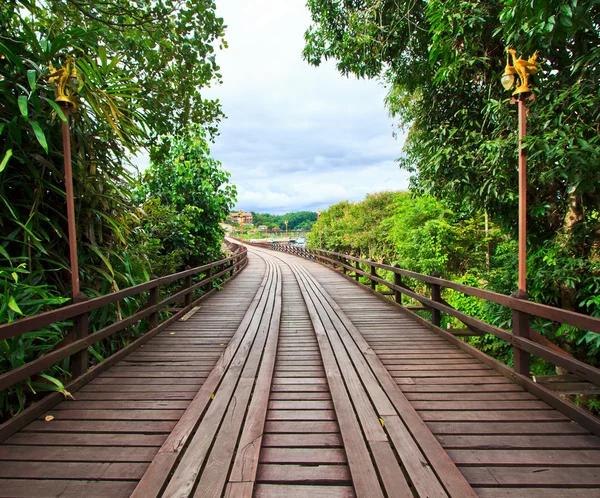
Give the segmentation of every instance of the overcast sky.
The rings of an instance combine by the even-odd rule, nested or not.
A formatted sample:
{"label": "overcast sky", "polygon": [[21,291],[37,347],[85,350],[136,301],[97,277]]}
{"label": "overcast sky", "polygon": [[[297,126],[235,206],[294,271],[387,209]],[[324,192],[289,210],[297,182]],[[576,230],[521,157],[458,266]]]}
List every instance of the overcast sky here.
{"label": "overcast sky", "polygon": [[394,139],[391,119],[382,104],[386,91],[378,82],[344,78],[336,70],[332,62],[315,68],[303,61],[301,54],[304,44],[304,32],[310,24],[310,16],[303,0],[217,0],[217,11],[227,24],[226,37],[229,47],[217,55],[224,83],[205,92],[205,96],[220,99],[227,117],[220,126],[220,135],[212,146],[212,154],[232,175],[232,181],[238,187],[238,202],[236,209],[277,214],[299,210],[323,208],[343,200],[360,200],[368,193],[386,190],[407,189],[408,174],[400,170],[394,161],[401,153],[404,138]]}

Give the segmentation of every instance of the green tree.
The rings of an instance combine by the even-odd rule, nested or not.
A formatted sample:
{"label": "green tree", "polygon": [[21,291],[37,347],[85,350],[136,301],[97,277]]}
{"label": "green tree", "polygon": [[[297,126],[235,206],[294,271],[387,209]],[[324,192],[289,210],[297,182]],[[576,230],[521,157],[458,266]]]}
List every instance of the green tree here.
{"label": "green tree", "polygon": [[235,202],[236,190],[229,182],[230,175],[221,168],[221,164],[211,157],[204,129],[199,126],[193,126],[184,134],[173,136],[165,136],[151,152],[152,164],[145,174],[143,182],[143,194],[147,200],[157,199],[164,206],[170,206],[177,217],[178,228],[163,239],[164,250],[166,254],[180,250],[186,264],[193,266],[198,265],[219,257],[224,233],[218,223],[224,222]]}
{"label": "green tree", "polygon": [[[326,59],[334,59],[341,73],[381,79],[389,88],[386,104],[401,126],[410,129],[400,166],[412,172],[412,192],[432,195],[444,201],[456,213],[474,214],[484,210],[512,236],[516,236],[517,206],[517,112],[500,84],[507,46],[528,57],[538,50],[543,70],[536,76],[536,100],[529,103],[527,149],[529,157],[528,215],[529,269],[529,293],[537,301],[596,315],[600,314],[597,295],[600,290],[600,212],[600,185],[597,173],[600,162],[600,95],[597,84],[600,74],[600,9],[594,0],[578,1],[541,0],[433,1],[400,2],[390,1],[338,2],[331,0],[309,0],[313,22],[306,35],[305,59],[315,65]],[[560,327],[547,332],[559,342],[575,349],[580,341],[599,342],[597,335]],[[516,279],[507,266],[502,281],[513,283],[505,292],[510,293],[516,289]]]}
{"label": "green tree", "polygon": [[[213,51],[222,41],[223,21],[216,16],[214,1],[196,2],[112,0],[104,3],[87,0],[7,0],[0,5],[0,222],[0,317],[7,321],[44,311],[68,301],[69,268],[61,125],[66,118],[55,101],[58,92],[49,79],[56,69],[72,61],[78,77],[68,85],[78,106],[70,121],[81,288],[89,295],[105,294],[147,280],[152,272],[176,269],[185,261],[183,252],[164,253],[161,240],[162,221],[181,221],[177,228],[188,234],[197,228],[186,225],[194,216],[179,219],[171,204],[163,205],[156,199],[140,211],[134,192],[138,184],[130,172],[129,157],[144,147],[151,147],[163,133],[183,132],[191,122],[205,127],[212,137],[222,115],[220,103],[202,98],[201,92],[212,81],[221,81]],[[64,323],[2,343],[0,374],[55,348],[71,325]],[[142,300],[128,299],[119,305],[94,311],[90,317],[91,328],[98,329],[138,310]],[[115,351],[144,329],[140,323],[93,347],[95,360]],[[20,411],[31,391],[30,382],[0,394],[0,412]],[[54,367],[49,373],[68,377],[68,361]],[[205,258],[215,253],[206,251]]]}

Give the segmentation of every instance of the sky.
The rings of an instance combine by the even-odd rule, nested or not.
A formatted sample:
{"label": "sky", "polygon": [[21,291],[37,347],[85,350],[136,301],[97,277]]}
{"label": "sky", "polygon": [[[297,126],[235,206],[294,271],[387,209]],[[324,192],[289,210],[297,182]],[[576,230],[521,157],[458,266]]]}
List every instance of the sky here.
{"label": "sky", "polygon": [[387,91],[379,82],[344,77],[338,73],[333,62],[327,62],[316,68],[303,61],[304,33],[310,24],[310,14],[305,6],[305,0],[217,0],[217,12],[227,24],[226,37],[229,47],[217,53],[217,61],[221,68],[224,83],[204,91],[204,97],[220,99],[227,118],[220,124],[220,134],[211,148],[212,154],[231,175],[238,192],[237,210],[282,214],[290,211],[323,209],[332,204],[345,200],[361,200],[369,193],[387,190],[402,190],[408,187],[408,173],[400,170],[395,161],[401,154],[404,137],[393,138],[393,123],[382,103]]}

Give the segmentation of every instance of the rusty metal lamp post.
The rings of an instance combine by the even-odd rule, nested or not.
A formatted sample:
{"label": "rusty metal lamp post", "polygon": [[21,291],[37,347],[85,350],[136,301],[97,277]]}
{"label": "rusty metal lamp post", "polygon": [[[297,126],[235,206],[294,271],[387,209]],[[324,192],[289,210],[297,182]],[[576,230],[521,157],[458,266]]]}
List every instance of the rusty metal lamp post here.
{"label": "rusty metal lamp post", "polygon": [[51,67],[52,72],[47,80],[56,86],[58,95],[56,100],[67,119],[62,121],[62,129],[64,160],[65,180],[65,187],[67,210],[68,232],[71,272],[72,294],[73,299],[76,300],[80,290],[75,217],[71,152],[69,120],[70,113],[76,109],[73,94],[74,92],[73,87],[77,88],[78,76],[73,59],[69,59],[61,69],[55,70]]}
{"label": "rusty metal lamp post", "polygon": [[[528,77],[538,72],[537,53],[528,60],[517,58],[515,49],[508,49],[506,68],[501,80],[504,88],[509,91],[516,84],[516,88],[513,93],[513,102],[518,102],[519,126],[519,240],[519,264],[518,289],[526,293],[526,214],[527,160],[526,153],[523,148],[523,140],[526,134],[526,117],[527,113],[526,100],[534,97],[528,83]],[[509,56],[513,58],[513,65],[510,65]]]}
{"label": "rusty metal lamp post", "polygon": [[[526,236],[526,221],[527,205],[526,201],[527,185],[527,156],[522,144],[526,133],[526,117],[527,113],[526,100],[534,98],[529,85],[528,77],[540,71],[537,61],[537,52],[527,60],[516,56],[515,49],[507,49],[507,63],[501,81],[505,90],[510,90],[516,85],[511,103],[518,103],[519,127],[519,192],[518,265],[518,290],[512,296],[518,299],[529,299],[526,290],[526,259],[527,255]],[[513,334],[518,337],[529,338],[529,314],[513,309]],[[530,354],[517,346],[513,346],[513,363],[515,371],[522,375],[529,376]],[[509,64],[511,55],[513,64]]]}

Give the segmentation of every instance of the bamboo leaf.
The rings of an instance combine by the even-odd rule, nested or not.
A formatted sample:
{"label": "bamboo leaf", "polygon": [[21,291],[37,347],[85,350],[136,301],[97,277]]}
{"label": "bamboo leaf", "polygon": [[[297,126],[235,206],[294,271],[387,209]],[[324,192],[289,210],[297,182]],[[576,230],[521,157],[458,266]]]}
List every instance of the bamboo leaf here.
{"label": "bamboo leaf", "polygon": [[48,154],[48,146],[45,135],[41,127],[37,122],[33,121],[30,123],[38,141],[43,148]]}
{"label": "bamboo leaf", "polygon": [[29,84],[32,91],[34,91],[36,87],[36,71],[32,69],[31,69],[27,71],[27,75]]}
{"label": "bamboo leaf", "polygon": [[26,96],[19,96],[18,99],[18,106],[22,115],[27,119],[28,117],[28,100]]}
{"label": "bamboo leaf", "polygon": [[5,168],[9,160],[12,155],[12,149],[8,149],[6,152],[2,161],[0,164],[0,172],[2,172]]}
{"label": "bamboo leaf", "polygon": [[13,311],[18,314],[23,315],[23,314],[16,302],[13,296],[10,296],[8,300],[8,307]]}
{"label": "bamboo leaf", "polygon": [[68,392],[62,382],[58,379],[49,375],[45,374],[40,374],[40,377],[44,378],[52,383],[55,386],[47,386],[49,390],[53,390],[61,393],[66,397],[64,398],[69,398],[74,399],[70,392]]}

